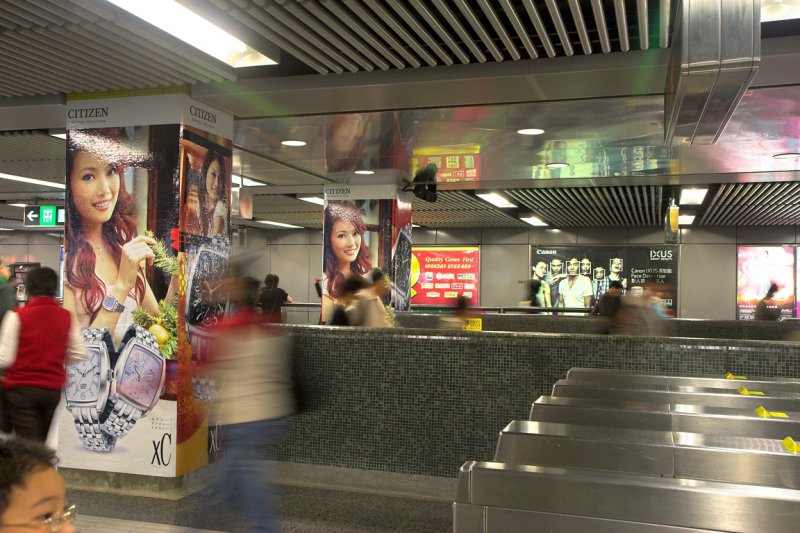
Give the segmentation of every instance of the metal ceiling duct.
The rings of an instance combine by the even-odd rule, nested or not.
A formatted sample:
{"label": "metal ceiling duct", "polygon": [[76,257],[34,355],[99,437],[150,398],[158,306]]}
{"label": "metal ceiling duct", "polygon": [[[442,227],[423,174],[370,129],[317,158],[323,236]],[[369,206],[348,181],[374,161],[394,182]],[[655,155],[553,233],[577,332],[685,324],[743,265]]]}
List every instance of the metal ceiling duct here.
{"label": "metal ceiling duct", "polygon": [[665,92],[665,141],[667,145],[682,145],[689,144],[708,145],[716,142],[758,70],[761,50],[760,19],[760,0],[681,0],[677,5],[675,27]]}

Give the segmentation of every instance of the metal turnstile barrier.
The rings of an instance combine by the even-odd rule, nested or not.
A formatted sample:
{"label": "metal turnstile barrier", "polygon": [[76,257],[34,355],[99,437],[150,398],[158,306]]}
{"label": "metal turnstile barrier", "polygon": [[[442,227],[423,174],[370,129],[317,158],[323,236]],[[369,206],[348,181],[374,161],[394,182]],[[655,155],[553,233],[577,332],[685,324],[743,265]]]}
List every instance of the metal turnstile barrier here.
{"label": "metal turnstile barrier", "polygon": [[696,405],[706,407],[718,407],[753,410],[761,405],[770,411],[796,411],[800,402],[800,396],[795,397],[789,393],[777,393],[773,395],[749,395],[741,394],[737,391],[726,391],[721,389],[675,386],[665,385],[635,384],[627,388],[606,388],[588,383],[579,383],[560,379],[553,387],[552,396],[582,398],[620,400],[638,403],[677,404]]}
{"label": "metal turnstile barrier", "polygon": [[588,383],[602,387],[617,388],[641,388],[652,385],[691,387],[737,391],[743,387],[751,391],[760,391],[767,395],[793,394],[800,399],[800,381],[780,381],[764,379],[748,379],[744,376],[732,376],[728,378],[717,376],[682,376],[658,375],[580,368],[573,368],[568,371],[566,380],[575,383]]}
{"label": "metal turnstile barrier", "polygon": [[543,422],[517,421],[511,423],[501,432],[494,461],[502,463],[590,469],[778,487],[800,489],[800,456],[784,447],[781,440],[747,437],[714,436],[668,431],[628,429]]}
{"label": "metal turnstile barrier", "polygon": [[729,436],[780,439],[790,436],[800,440],[800,412],[770,412],[758,407],[751,410],[683,405],[653,404],[579,398],[542,396],[531,405],[530,421],[563,423],[572,424],[647,430],[670,431]]}
{"label": "metal turnstile barrier", "polygon": [[454,533],[493,533],[590,531],[595,532],[675,532],[720,531],[739,533],[783,533],[796,530],[800,519],[800,491],[779,488],[608,472],[593,472],[586,470],[468,461],[460,470],[454,508]]}

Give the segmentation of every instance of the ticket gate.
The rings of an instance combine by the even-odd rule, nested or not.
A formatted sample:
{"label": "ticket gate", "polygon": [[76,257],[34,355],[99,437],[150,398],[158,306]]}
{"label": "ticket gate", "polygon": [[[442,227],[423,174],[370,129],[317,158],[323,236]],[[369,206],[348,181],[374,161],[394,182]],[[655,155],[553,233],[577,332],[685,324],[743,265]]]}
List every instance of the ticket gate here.
{"label": "ticket gate", "polygon": [[785,393],[796,394],[800,399],[800,381],[780,381],[765,379],[748,379],[744,376],[736,376],[731,373],[729,378],[718,376],[685,376],[657,375],[582,368],[573,368],[568,371],[566,380],[572,382],[585,383],[616,388],[625,388],[632,385],[643,385],[650,384],[667,386],[672,385],[677,386],[732,390],[737,390],[743,387],[749,390],[764,392],[765,395]]}
{"label": "ticket gate", "polygon": [[670,431],[716,435],[784,439],[787,435],[800,440],[800,412],[784,412],[768,411],[759,406],[752,410],[684,405],[653,404],[581,398],[542,396],[531,405],[530,421],[648,430]]}
{"label": "ticket gate", "polygon": [[454,533],[498,533],[591,531],[604,533],[619,532],[626,533],[641,532],[666,533],[712,531],[743,533],[783,533],[796,530],[800,519],[800,491],[778,488],[613,472],[467,461],[460,469],[454,507]]}
{"label": "ticket gate", "polygon": [[762,405],[769,411],[797,411],[800,404],[800,396],[782,392],[771,395],[752,395],[748,393],[761,391],[748,391],[747,395],[735,390],[729,390],[710,388],[649,384],[632,384],[623,388],[605,387],[587,383],[581,383],[560,379],[553,387],[552,396],[596,399],[601,400],[607,399],[628,401],[638,403],[681,404],[696,405],[706,407],[720,407],[753,410]]}
{"label": "ticket gate", "polygon": [[514,421],[501,431],[494,460],[501,463],[592,469],[714,481],[800,489],[800,456],[785,446],[781,440],[750,437],[714,436],[691,433],[525,421]]}

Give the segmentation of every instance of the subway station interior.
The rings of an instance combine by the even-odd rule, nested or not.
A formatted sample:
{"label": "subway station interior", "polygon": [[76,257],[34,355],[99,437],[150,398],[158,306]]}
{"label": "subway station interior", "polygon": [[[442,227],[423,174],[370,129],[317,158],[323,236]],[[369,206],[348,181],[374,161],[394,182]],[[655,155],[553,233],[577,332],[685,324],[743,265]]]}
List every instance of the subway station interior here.
{"label": "subway station interior", "polygon": [[[183,239],[190,177],[214,143],[224,147],[229,166],[225,253],[256,281],[274,273],[293,301],[283,306],[280,335],[288,340],[299,404],[284,438],[258,459],[274,481],[276,523],[282,531],[424,532],[784,532],[796,530],[800,512],[800,0],[501,0],[1,0],[0,5],[0,257],[23,288],[26,269],[48,265],[68,283],[71,215],[70,143],[88,128],[114,128],[116,137],[144,143],[146,153],[125,177],[140,231],[151,230],[178,259],[182,288],[220,274],[221,264],[183,259],[219,241]],[[192,331],[190,303],[180,303],[178,345],[171,394],[164,386],[131,432],[106,454],[82,449],[67,405],[54,433],[70,498],[80,506],[76,527],[87,533],[137,531],[260,532],[245,510],[219,505],[209,514],[205,487],[224,459],[225,426],[211,427],[210,400],[179,380],[201,335]],[[337,327],[320,324],[329,236],[323,207],[352,193],[352,198],[394,202],[387,236],[368,241],[394,284],[390,328]],[[604,317],[588,316],[591,304],[570,317],[564,286],[532,313],[527,289],[541,262],[549,280],[574,261],[597,303],[612,274],[623,268],[625,298],[659,284],[664,317],[652,328],[609,335]],[[239,40],[240,50],[216,57],[198,47],[212,35],[190,28],[189,43],[144,18],[132,5],[151,6],[157,19],[183,22],[184,8]],[[469,328],[445,331],[434,326],[453,309],[457,289],[471,303]],[[424,272],[429,257],[478,258],[470,274]],[[771,283],[778,284],[776,321],[752,320]],[[160,299],[174,284],[149,270],[144,276]],[[408,239],[407,261],[398,261],[400,235]],[[159,158],[175,157],[175,175]]]}

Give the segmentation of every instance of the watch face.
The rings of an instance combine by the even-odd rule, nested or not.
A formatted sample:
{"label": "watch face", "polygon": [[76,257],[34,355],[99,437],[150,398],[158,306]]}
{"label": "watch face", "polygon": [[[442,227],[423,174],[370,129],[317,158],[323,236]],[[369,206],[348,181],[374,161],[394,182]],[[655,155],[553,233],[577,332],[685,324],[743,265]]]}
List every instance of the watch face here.
{"label": "watch face", "polygon": [[99,394],[101,375],[100,367],[101,349],[95,346],[89,346],[87,349],[87,359],[69,364],[66,368],[67,379],[65,389],[65,397],[68,402],[96,402]]}
{"label": "watch face", "polygon": [[393,260],[394,271],[395,305],[396,309],[403,310],[407,310],[410,297],[411,251],[411,242],[405,233],[399,233],[397,239]]}
{"label": "watch face", "polygon": [[116,393],[146,408],[149,407],[159,392],[163,370],[163,360],[141,346],[133,346],[127,357],[122,374],[117,379]]}
{"label": "watch face", "polygon": [[209,250],[201,248],[196,258],[188,283],[186,301],[186,318],[188,324],[209,326],[215,324],[224,312],[226,306],[225,283],[225,275],[227,268],[227,259],[222,254]]}

